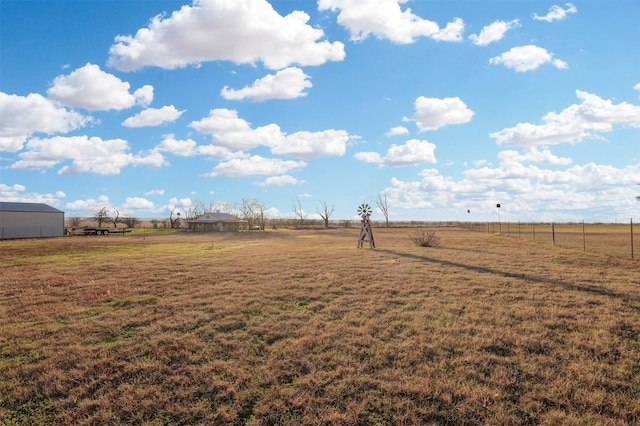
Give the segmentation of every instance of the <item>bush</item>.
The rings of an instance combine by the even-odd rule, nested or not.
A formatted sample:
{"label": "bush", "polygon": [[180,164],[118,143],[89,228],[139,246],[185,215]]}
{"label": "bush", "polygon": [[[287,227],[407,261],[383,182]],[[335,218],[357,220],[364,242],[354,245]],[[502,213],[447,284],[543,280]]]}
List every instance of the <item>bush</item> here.
{"label": "bush", "polygon": [[439,238],[436,234],[436,231],[423,229],[417,229],[409,237],[412,242],[418,246],[423,247],[436,247],[439,243]]}

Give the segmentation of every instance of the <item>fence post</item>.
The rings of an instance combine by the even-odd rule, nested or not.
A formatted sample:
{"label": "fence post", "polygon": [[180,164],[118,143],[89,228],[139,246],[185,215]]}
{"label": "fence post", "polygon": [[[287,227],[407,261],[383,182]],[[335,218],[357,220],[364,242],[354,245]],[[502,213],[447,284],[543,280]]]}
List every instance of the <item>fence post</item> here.
{"label": "fence post", "polygon": [[583,243],[583,251],[586,251],[586,242],[585,227],[584,220],[582,220],[582,225]]}
{"label": "fence post", "polygon": [[535,222],[532,222],[532,229],[533,239],[534,243],[536,241],[535,232]]}
{"label": "fence post", "polygon": [[630,226],[631,244],[631,258],[633,261],[634,257],[634,247],[633,228],[633,220],[631,217],[630,222]]}
{"label": "fence post", "polygon": [[551,223],[552,240],[552,242],[555,247],[555,224],[553,223]]}

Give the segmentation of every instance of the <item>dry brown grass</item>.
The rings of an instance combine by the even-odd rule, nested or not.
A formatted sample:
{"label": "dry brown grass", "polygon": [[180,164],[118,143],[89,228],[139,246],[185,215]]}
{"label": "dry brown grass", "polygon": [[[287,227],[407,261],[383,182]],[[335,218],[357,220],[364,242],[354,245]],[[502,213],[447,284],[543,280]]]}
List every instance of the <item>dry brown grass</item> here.
{"label": "dry brown grass", "polygon": [[408,229],[374,229],[378,249],[356,249],[358,230],[298,231],[196,235],[81,237],[0,242],[0,422],[4,424],[232,424],[267,425],[310,424],[567,424],[618,425],[640,423],[640,263],[522,240],[447,228],[438,230],[440,246],[421,249],[410,242]]}

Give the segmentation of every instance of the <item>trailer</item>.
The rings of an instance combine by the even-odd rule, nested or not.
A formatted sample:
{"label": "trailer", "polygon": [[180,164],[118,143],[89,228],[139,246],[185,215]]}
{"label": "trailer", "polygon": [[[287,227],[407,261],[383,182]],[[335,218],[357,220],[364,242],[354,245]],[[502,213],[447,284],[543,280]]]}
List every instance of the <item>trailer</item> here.
{"label": "trailer", "polygon": [[106,228],[86,227],[81,228],[67,228],[65,233],[68,235],[109,235],[112,231]]}

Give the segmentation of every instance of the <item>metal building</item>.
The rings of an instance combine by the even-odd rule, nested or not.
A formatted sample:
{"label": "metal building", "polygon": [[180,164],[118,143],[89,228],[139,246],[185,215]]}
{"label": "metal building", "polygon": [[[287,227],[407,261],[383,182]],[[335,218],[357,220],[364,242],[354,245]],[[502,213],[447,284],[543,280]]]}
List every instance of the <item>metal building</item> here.
{"label": "metal building", "polygon": [[46,204],[40,203],[4,202],[0,202],[0,239],[29,238],[52,237],[63,236],[65,231],[64,226],[64,212],[57,209]]}

